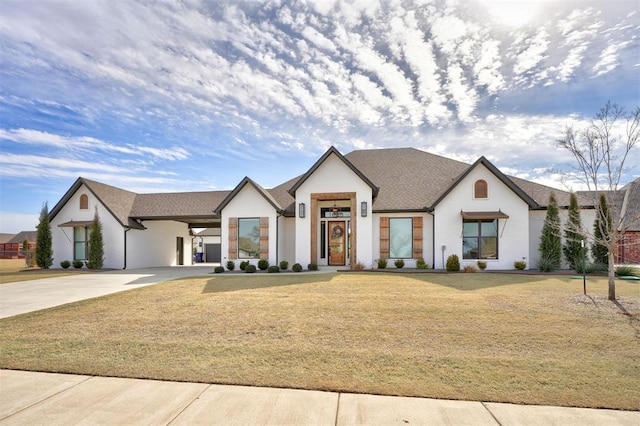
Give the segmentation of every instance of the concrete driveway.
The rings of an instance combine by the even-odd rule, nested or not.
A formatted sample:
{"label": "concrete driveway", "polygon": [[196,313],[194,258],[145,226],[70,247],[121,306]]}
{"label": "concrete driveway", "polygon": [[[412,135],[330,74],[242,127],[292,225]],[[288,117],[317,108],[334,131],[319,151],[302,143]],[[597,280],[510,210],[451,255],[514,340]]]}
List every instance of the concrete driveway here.
{"label": "concrete driveway", "polygon": [[199,266],[167,267],[105,271],[11,283],[0,285],[0,318],[8,317],[78,301],[146,286],[174,279],[192,276],[203,276],[213,272],[213,266]]}

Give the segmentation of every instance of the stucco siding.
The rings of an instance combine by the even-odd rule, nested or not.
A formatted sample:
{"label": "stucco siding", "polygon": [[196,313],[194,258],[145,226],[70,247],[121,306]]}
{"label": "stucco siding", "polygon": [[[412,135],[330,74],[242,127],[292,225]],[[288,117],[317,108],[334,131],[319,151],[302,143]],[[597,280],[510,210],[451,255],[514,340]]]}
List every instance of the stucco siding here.
{"label": "stucco siding", "polygon": [[[487,263],[487,270],[506,270],[514,268],[514,262],[525,260],[530,267],[529,240],[529,206],[483,165],[479,165],[466,176],[436,207],[434,212],[435,222],[435,236],[436,268],[444,268],[446,260],[449,255],[456,254],[460,259],[461,267],[468,265],[476,265],[477,260],[463,259],[462,250],[462,220],[461,211],[472,212],[492,212],[501,211],[509,216],[509,219],[498,219],[498,254],[497,259],[484,259]],[[486,181],[488,185],[488,198],[474,199],[474,184],[479,178]]]}
{"label": "stucco siding", "polygon": [[142,230],[132,230],[127,233],[127,269],[161,266],[175,266],[178,264],[177,253],[177,237],[183,237],[183,245],[184,265],[192,265],[192,241],[187,224],[170,221],[146,221],[142,224],[148,229]]}
{"label": "stucco siding", "polygon": [[289,262],[289,269],[295,262],[295,218],[286,217],[280,217],[279,219],[278,256],[278,262],[284,260]]}

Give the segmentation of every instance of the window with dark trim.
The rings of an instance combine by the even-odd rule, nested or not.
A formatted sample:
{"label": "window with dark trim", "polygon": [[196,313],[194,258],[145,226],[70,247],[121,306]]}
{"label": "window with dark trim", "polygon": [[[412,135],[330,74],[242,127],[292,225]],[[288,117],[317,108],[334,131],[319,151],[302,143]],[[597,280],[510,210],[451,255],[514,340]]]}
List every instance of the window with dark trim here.
{"label": "window with dark trim", "polygon": [[474,198],[488,198],[488,186],[486,181],[482,179],[475,181],[474,188]]}
{"label": "window with dark trim", "polygon": [[389,218],[389,258],[396,259],[410,259],[413,255],[413,222],[412,218]]}
{"label": "window with dark trim", "polygon": [[79,201],[80,209],[85,210],[89,208],[88,197],[86,194],[81,194],[80,197]]}
{"label": "window with dark trim", "polygon": [[498,259],[498,219],[488,220],[463,220],[463,259]]}
{"label": "window with dark trim", "polygon": [[88,241],[89,227],[74,227],[74,260],[86,260],[88,252]]}
{"label": "window with dark trim", "polygon": [[238,259],[260,259],[260,218],[238,218]]}

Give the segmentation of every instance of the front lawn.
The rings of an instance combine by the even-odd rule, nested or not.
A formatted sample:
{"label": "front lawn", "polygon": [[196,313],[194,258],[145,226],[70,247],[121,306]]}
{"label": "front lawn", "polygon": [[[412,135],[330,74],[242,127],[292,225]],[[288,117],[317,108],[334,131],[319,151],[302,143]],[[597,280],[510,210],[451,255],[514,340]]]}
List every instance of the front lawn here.
{"label": "front lawn", "polygon": [[606,301],[607,278],[591,278],[588,283],[589,297],[582,296],[582,281],[559,277],[483,273],[406,275],[366,273],[239,276],[218,276],[179,280],[51,309],[0,320],[0,368],[231,384],[236,384],[518,403],[632,409],[640,408],[640,283],[616,281],[620,305]]}
{"label": "front lawn", "polygon": [[31,268],[26,268],[24,259],[0,259],[0,284],[30,280],[77,274],[83,271],[73,268],[67,269],[42,269],[37,267]]}

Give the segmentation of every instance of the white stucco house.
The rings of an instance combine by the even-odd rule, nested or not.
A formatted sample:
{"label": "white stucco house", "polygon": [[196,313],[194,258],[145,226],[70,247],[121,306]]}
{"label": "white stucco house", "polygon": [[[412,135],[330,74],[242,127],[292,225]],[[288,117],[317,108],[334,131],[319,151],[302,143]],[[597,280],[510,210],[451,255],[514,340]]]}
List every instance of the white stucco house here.
{"label": "white stucco house", "polygon": [[[379,258],[404,259],[407,267],[413,267],[417,259],[422,258],[432,267],[443,268],[449,254],[459,255],[462,266],[484,260],[489,270],[513,269],[514,261],[526,260],[527,265],[537,265],[539,237],[550,193],[554,192],[560,207],[568,205],[569,193],[521,179],[506,176],[483,156],[471,165],[411,148],[359,150],[343,155],[333,146],[304,174],[268,190],[246,177],[231,191],[139,194],[83,178],[77,180],[50,212],[55,262],[86,258],[89,227],[96,210],[102,223],[105,249],[105,268],[133,268],[192,264],[195,228],[213,228],[220,262],[267,259],[272,265],[281,262],[352,267],[358,262],[371,269]],[[586,227],[593,223],[593,210],[587,207],[582,215]]]}

